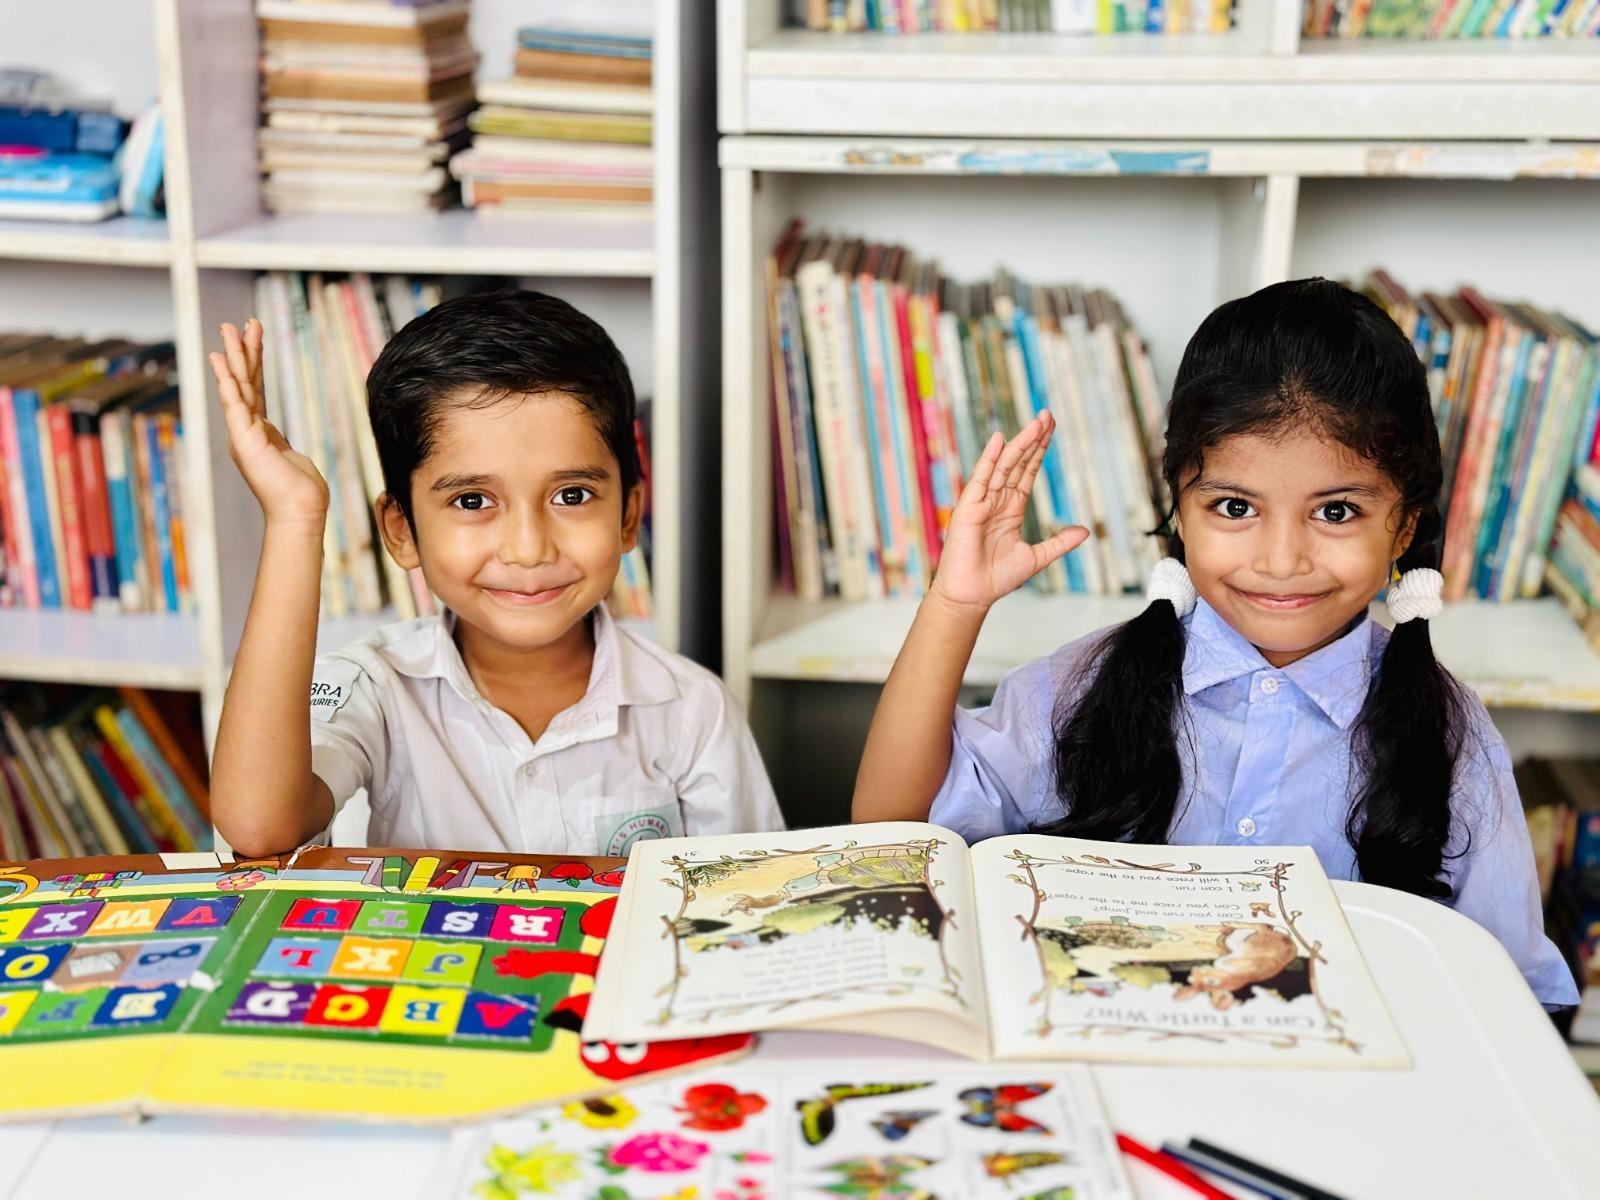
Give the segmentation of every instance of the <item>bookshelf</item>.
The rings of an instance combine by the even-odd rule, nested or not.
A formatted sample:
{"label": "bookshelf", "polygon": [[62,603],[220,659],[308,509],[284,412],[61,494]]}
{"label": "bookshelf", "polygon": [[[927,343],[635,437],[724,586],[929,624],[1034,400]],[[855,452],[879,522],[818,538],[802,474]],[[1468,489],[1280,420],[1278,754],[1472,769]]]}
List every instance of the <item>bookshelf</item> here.
{"label": "bookshelf", "polygon": [[[707,288],[683,249],[702,218],[679,207],[686,106],[705,102],[683,86],[684,65],[712,43],[709,15],[674,0],[629,0],[618,12],[656,28],[655,88],[656,202],[653,218],[496,219],[457,209],[434,217],[272,217],[258,208],[254,132],[257,125],[257,26],[250,0],[151,0],[109,20],[103,2],[69,0],[19,16],[7,57],[56,71],[88,94],[110,94],[121,112],[135,111],[159,93],[167,119],[166,221],[119,219],[92,226],[0,221],[0,327],[176,338],[186,442],[195,612],[176,616],[0,611],[0,678],[188,689],[200,693],[207,732],[213,731],[249,599],[261,530],[259,511],[229,459],[206,357],[221,321],[240,321],[253,310],[252,281],[263,270],[504,276],[567,297],[609,328],[628,360],[640,395],[652,399],[654,617],[644,628],[669,647],[696,650],[682,623],[686,588],[682,425],[694,403],[715,390],[690,374],[706,361],[681,352],[688,303]],[[480,79],[508,75],[519,24],[587,15],[577,0],[475,0],[470,32],[483,58]],[[345,643],[386,619],[381,616],[326,622],[318,640],[325,650]]]}
{"label": "bookshelf", "polygon": [[[816,713],[798,713],[808,685],[882,683],[915,613],[915,601],[802,603],[773,585],[770,385],[763,261],[782,228],[794,216],[816,229],[902,244],[959,279],[980,278],[1002,265],[1040,282],[1074,280],[1111,289],[1148,342],[1160,384],[1169,386],[1188,335],[1216,303],[1274,281],[1311,274],[1353,278],[1380,264],[1421,288],[1466,284],[1560,308],[1590,325],[1600,323],[1600,305],[1570,264],[1600,256],[1600,231],[1591,218],[1600,195],[1600,48],[1570,44],[1300,44],[1296,0],[1244,0],[1233,32],[1208,38],[822,34],[781,27],[778,3],[719,4],[719,111],[723,200],[723,621],[725,674],[768,742],[789,740],[773,722],[839,731],[851,702],[835,687],[817,687]],[[1440,658],[1496,709],[1565,711],[1574,752],[1592,743],[1600,715],[1600,660],[1553,598],[1504,605],[1458,604],[1434,623]],[[965,683],[990,688],[1006,670],[1140,609],[1139,599],[1020,594],[1004,600],[987,623]]]}

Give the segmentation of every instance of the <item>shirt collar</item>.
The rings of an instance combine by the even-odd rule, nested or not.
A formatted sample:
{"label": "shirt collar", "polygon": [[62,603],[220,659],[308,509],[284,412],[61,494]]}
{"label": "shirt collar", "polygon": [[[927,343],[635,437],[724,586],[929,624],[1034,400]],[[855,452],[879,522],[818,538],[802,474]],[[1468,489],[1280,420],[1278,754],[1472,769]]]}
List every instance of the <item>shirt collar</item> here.
{"label": "shirt collar", "polygon": [[[618,626],[603,603],[592,611],[595,653],[585,697],[574,708],[605,711],[627,706],[663,703],[678,698],[680,693],[671,671]],[[435,619],[417,623],[388,644],[386,656],[398,672],[415,678],[442,678],[470,702],[481,699],[453,637],[457,616],[446,608]]]}
{"label": "shirt collar", "polygon": [[[1348,632],[1332,643],[1280,670],[1340,728],[1348,729],[1360,712],[1371,682],[1372,621],[1364,612]],[[1256,671],[1273,669],[1256,648],[1228,624],[1201,598],[1188,622],[1183,670],[1183,686],[1186,696]]]}

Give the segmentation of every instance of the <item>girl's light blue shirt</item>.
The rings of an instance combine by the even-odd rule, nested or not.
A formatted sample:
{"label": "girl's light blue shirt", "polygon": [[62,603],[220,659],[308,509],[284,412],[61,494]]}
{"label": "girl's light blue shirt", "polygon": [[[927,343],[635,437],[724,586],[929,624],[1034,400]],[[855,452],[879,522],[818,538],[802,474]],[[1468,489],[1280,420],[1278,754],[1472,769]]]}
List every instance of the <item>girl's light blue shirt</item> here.
{"label": "girl's light blue shirt", "polygon": [[[1184,788],[1168,838],[1172,845],[1311,845],[1330,878],[1359,879],[1356,858],[1344,832],[1352,789],[1350,735],[1387,642],[1389,632],[1365,616],[1341,639],[1282,669],[1273,667],[1202,599],[1184,620],[1183,710],[1187,725]],[[950,767],[928,818],[971,842],[1059,820],[1065,809],[1055,793],[1052,768],[1053,718],[1059,701],[1071,702],[1087,681],[1082,669],[1106,631],[1073,642],[1005,676],[988,708],[956,712]],[[1466,851],[1447,862],[1455,909],[1492,932],[1516,962],[1536,996],[1549,1007],[1578,1003],[1571,972],[1544,931],[1531,847],[1506,745],[1479,701],[1469,699],[1470,726],[1456,771],[1450,852]]]}

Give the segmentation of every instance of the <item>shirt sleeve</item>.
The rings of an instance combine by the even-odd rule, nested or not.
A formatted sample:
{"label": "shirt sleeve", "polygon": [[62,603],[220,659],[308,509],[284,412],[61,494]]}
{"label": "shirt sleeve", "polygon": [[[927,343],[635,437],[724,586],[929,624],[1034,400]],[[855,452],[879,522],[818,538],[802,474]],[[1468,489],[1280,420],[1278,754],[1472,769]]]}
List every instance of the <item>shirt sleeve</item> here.
{"label": "shirt sleeve", "polygon": [[361,664],[341,655],[319,658],[314,665],[310,704],[311,758],[312,772],[331,790],[337,814],[351,796],[364,789],[371,795],[381,792],[389,764],[388,734],[377,681]]}
{"label": "shirt sleeve", "polygon": [[1459,763],[1453,809],[1465,816],[1465,831],[1471,836],[1463,855],[1452,861],[1453,907],[1492,933],[1511,956],[1537,998],[1550,1010],[1576,1004],[1580,998],[1569,966],[1544,932],[1542,908],[1531,845],[1507,747],[1485,711],[1478,705]]}
{"label": "shirt sleeve", "polygon": [[1023,832],[1060,816],[1062,810],[1053,790],[1053,714],[1055,689],[1052,684],[1057,656],[1028,664],[1003,678],[989,706],[971,710],[958,709],[953,720],[950,766],[929,813],[929,822],[951,829],[969,843],[1004,834]]}
{"label": "shirt sleeve", "polygon": [[743,714],[721,681],[711,677],[702,685],[704,698],[694,730],[698,746],[677,788],[686,836],[752,832],[783,831],[785,825],[760,754]]}

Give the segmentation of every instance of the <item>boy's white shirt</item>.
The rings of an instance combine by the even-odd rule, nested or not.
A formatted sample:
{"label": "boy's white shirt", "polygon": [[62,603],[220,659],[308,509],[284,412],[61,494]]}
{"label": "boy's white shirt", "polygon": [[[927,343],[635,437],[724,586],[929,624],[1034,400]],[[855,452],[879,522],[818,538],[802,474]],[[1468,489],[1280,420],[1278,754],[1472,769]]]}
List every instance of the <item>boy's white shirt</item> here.
{"label": "boy's white shirt", "polygon": [[311,700],[312,767],[339,805],[365,787],[371,808],[368,845],[535,853],[622,855],[640,838],[781,830],[782,818],[748,725],[720,679],[709,671],[620,627],[601,604],[594,613],[595,652],[588,689],[578,702],[555,717],[537,742],[478,692],[453,641],[453,613],[392,624],[315,663]]}

